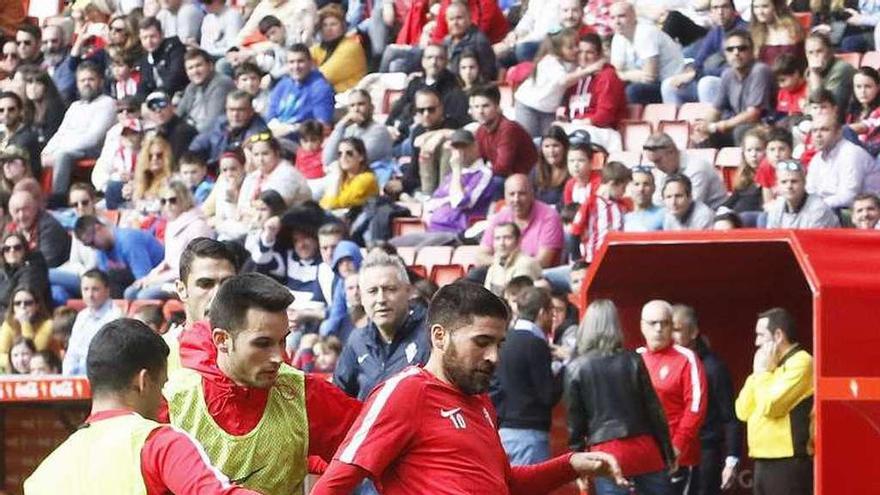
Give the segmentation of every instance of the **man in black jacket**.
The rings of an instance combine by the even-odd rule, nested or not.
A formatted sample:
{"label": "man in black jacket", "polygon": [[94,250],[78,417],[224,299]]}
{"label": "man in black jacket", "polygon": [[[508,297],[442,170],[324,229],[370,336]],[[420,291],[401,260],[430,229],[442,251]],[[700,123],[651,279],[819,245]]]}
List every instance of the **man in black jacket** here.
{"label": "man in black jacket", "polygon": [[734,405],[734,392],[730,374],[726,366],[716,354],[711,351],[699,332],[696,313],[692,307],[684,305],[674,305],[673,310],[673,337],[677,345],[690,348],[698,354],[703,363],[708,383],[708,404],[706,418],[700,433],[701,440],[700,479],[698,490],[698,495],[710,495],[719,494],[722,489],[728,489],[734,484],[737,465],[741,456],[742,436],[742,426],[735,416]]}
{"label": "man in black jacket", "polygon": [[561,373],[554,373],[551,365],[552,359],[547,337],[552,325],[552,307],[550,294],[542,289],[528,286],[517,297],[518,318],[513,324],[502,347],[496,375],[497,386],[491,395],[498,413],[499,432],[504,448],[512,465],[525,465],[536,464],[550,458],[549,434],[553,408],[560,398],[562,390]]}
{"label": "man in black jacket", "polygon": [[33,177],[40,178],[42,168],[39,158],[39,142],[37,134],[25,121],[25,114],[24,103],[21,97],[13,91],[0,92],[0,148],[5,148],[9,146],[13,146],[26,153],[18,153],[26,166],[30,167]]}
{"label": "man in black jacket", "polygon": [[170,97],[163,91],[156,91],[149,94],[145,100],[148,111],[145,117],[155,125],[155,132],[170,142],[175,159],[179,159],[188,149],[192,142],[198,134],[198,130],[176,114],[176,109]]}
{"label": "man in black jacket", "polygon": [[139,23],[139,38],[144,49],[144,54],[138,65],[141,78],[138,88],[138,94],[143,96],[161,88],[169,94],[173,94],[184,89],[189,82],[185,69],[184,63],[185,47],[178,38],[174,36],[163,39],[161,24],[159,20],[153,17],[143,18]]}

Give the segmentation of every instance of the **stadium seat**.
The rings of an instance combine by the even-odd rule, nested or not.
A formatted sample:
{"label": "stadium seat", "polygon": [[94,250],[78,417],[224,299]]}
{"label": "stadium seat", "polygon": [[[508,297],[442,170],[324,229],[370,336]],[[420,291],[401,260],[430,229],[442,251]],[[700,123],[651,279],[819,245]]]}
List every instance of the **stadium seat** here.
{"label": "stadium seat", "polygon": [[128,307],[130,302],[124,299],[113,299],[114,304],[121,310],[123,314],[127,314]]}
{"label": "stadium seat", "polygon": [[812,27],[812,12],[795,12],[792,13],[799,23],[805,30],[809,32]]}
{"label": "stadium seat", "polygon": [[120,210],[99,210],[98,215],[105,220],[111,225],[118,225],[120,217]]}
{"label": "stadium seat", "polygon": [[608,157],[608,161],[615,161],[620,162],[630,168],[631,168],[641,163],[641,151],[618,151],[616,152],[611,152]]}
{"label": "stadium seat", "polygon": [[876,69],[880,69],[880,52],[876,51],[869,51],[864,54],[859,65],[872,67]]}
{"label": "stadium seat", "polygon": [[714,107],[709,103],[690,102],[682,104],[677,115],[678,120],[686,121],[692,123],[699,119],[706,119]]}
{"label": "stadium seat", "polygon": [[66,302],[66,306],[76,311],[80,311],[86,307],[85,302],[81,299],[70,299]]}
{"label": "stadium seat", "polygon": [[857,52],[848,52],[846,53],[835,53],[835,57],[839,59],[843,60],[847,62],[851,65],[856,68],[860,67],[860,63],[862,58],[862,54]]}
{"label": "stadium seat", "polygon": [[449,264],[452,256],[453,248],[450,246],[425,246],[418,250],[415,260],[415,264],[425,266],[429,273],[434,265],[442,265]]}
{"label": "stadium seat", "polygon": [[75,162],[75,166],[72,172],[71,182],[90,182],[92,171],[96,163],[96,159],[92,158],[83,158],[85,159],[80,159]]}
{"label": "stadium seat", "polygon": [[689,143],[690,129],[689,121],[681,120],[676,121],[661,121],[659,127],[659,131],[668,134],[672,139],[680,150],[686,149]]}
{"label": "stadium seat", "polygon": [[641,121],[649,122],[654,130],[659,129],[659,126],[662,121],[671,121],[676,120],[677,109],[674,104],[669,104],[656,103],[646,105],[643,112]]}
{"label": "stadium seat", "polygon": [[428,273],[426,267],[422,265],[412,265],[408,267],[410,271],[419,277],[426,279],[428,278]]}
{"label": "stadium seat", "polygon": [[179,300],[175,299],[168,299],[164,304],[162,308],[163,312],[163,316],[165,317],[166,321],[170,320],[175,313],[180,313],[185,311],[183,303]]}
{"label": "stadium seat", "polygon": [[143,299],[141,300],[136,300],[131,302],[128,307],[128,315],[133,317],[137,311],[146,306],[155,305],[161,308],[163,305],[163,301],[156,299]]}
{"label": "stadium seat", "polygon": [[638,121],[642,120],[642,115],[645,107],[641,104],[631,104],[633,103],[627,105],[627,120]]}
{"label": "stadium seat", "polygon": [[412,247],[400,247],[396,249],[398,254],[403,260],[407,266],[414,264],[415,260],[416,252],[416,248]]}
{"label": "stadium seat", "polygon": [[424,233],[426,228],[419,217],[397,217],[392,220],[392,232],[395,237],[413,233]]}
{"label": "stadium seat", "polygon": [[463,245],[457,247],[454,251],[451,259],[451,263],[461,265],[466,271],[478,263],[479,255],[481,248],[477,245]]}
{"label": "stadium seat", "polygon": [[465,270],[461,265],[455,264],[439,264],[433,266],[431,270],[431,281],[438,285],[438,287],[442,287],[455,281],[462,278],[465,274]]}
{"label": "stadium seat", "polygon": [[40,180],[42,189],[44,194],[48,195],[52,193],[53,168],[45,165],[42,169]]}
{"label": "stadium seat", "polygon": [[641,152],[644,144],[652,132],[651,124],[647,122],[625,122],[621,124],[621,132],[625,151],[636,151]]}

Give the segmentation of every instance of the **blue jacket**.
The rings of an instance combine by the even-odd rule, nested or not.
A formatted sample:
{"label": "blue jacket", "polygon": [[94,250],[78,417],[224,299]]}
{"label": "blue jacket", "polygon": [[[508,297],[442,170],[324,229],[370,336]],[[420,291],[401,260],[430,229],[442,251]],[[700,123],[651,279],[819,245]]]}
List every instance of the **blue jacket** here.
{"label": "blue jacket", "polygon": [[148,232],[140,230],[127,228],[114,228],[114,234],[115,242],[113,247],[110,251],[97,250],[97,266],[103,271],[107,272],[111,264],[113,269],[130,269],[135,280],[144,276],[164,259],[164,248],[154,236]]}
{"label": "blue jacket", "polygon": [[344,284],[344,279],[339,275],[338,266],[343,259],[349,259],[353,261],[355,267],[359,272],[362,261],[362,255],[358,245],[350,241],[341,241],[335,248],[331,265],[335,275],[332,290],[332,295],[327,318],[321,323],[319,331],[321,336],[336,335],[344,344],[354,327],[348,313]]}
{"label": "blue jacket", "polygon": [[282,122],[292,124],[299,123],[306,120],[315,119],[327,125],[332,125],[335,101],[333,88],[318,70],[314,69],[302,82],[296,81],[289,76],[283,77],[271,91],[266,116],[267,120],[277,119]]}
{"label": "blue jacket", "polygon": [[410,365],[424,365],[430,356],[431,348],[425,326],[427,307],[418,303],[410,306],[410,311],[402,326],[397,331],[391,345],[383,342],[375,325],[371,322],[363,329],[352,333],[339,358],[334,375],[334,383],[347,394],[360,400],[364,400],[376,385]]}
{"label": "blue jacket", "polygon": [[255,114],[247,128],[238,130],[230,133],[228,119],[223,115],[211,129],[198,135],[189,146],[189,150],[211,163],[218,161],[221,154],[229,149],[242,147],[251,135],[258,134],[268,130],[266,123],[260,115]]}
{"label": "blue jacket", "polygon": [[710,29],[701,42],[700,47],[694,59],[694,66],[697,71],[697,77],[708,76],[720,76],[724,69],[728,67],[726,63],[719,67],[708,70],[704,70],[704,62],[711,56],[715,54],[721,54],[723,58],[724,37],[727,33],[736,30],[748,30],[748,23],[741,18],[737,17],[732,28],[726,30],[720,26],[716,26]]}

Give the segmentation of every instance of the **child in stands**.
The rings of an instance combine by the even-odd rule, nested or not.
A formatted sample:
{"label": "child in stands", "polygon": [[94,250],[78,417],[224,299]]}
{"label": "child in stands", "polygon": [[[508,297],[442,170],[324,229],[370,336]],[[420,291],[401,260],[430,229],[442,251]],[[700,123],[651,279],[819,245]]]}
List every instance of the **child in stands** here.
{"label": "child in stands", "polygon": [[766,146],[764,156],[757,168],[754,179],[756,184],[761,187],[762,192],[763,204],[767,205],[772,202],[775,197],[776,176],[775,169],[778,162],[791,159],[793,148],[793,140],[791,132],[781,128],[772,127],[766,136]]}
{"label": "child in stands", "polygon": [[570,234],[581,241],[581,252],[586,262],[591,263],[597,251],[610,231],[622,231],[625,208],[622,200],[627,186],[632,179],[632,173],[626,166],[619,162],[614,161],[608,163],[602,168],[601,181],[598,187],[592,189],[590,197],[583,203],[570,228]]}

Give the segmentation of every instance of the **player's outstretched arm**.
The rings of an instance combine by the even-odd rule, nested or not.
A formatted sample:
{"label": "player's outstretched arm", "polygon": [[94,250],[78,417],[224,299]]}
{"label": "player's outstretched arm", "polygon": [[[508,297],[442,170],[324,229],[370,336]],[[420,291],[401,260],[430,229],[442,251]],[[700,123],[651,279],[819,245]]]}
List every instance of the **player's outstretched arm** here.
{"label": "player's outstretched arm", "polygon": [[574,470],[578,473],[579,477],[607,477],[613,479],[618,486],[625,487],[629,486],[629,482],[624,477],[616,458],[610,454],[599,452],[583,452],[572,455],[570,462]]}
{"label": "player's outstretched arm", "polygon": [[580,477],[609,476],[622,486],[628,486],[628,482],[623,477],[616,459],[612,456],[602,453],[569,453],[539,464],[524,466],[510,466],[509,484],[511,495],[531,495],[537,493],[548,493]]}
{"label": "player's outstretched arm", "polygon": [[330,464],[326,471],[312,490],[309,495],[349,495],[369,474],[367,471],[357,466],[334,460]]}

